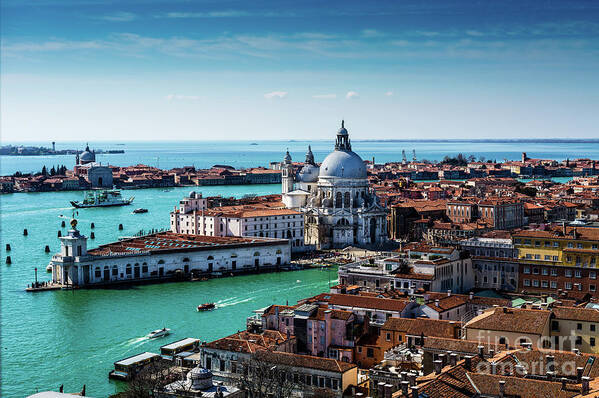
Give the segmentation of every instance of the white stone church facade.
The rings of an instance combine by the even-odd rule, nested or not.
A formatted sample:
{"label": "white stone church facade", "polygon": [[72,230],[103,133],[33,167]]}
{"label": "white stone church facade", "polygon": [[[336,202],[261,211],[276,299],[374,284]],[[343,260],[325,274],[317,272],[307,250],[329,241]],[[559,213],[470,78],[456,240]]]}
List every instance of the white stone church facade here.
{"label": "white stone church facade", "polygon": [[365,164],[361,157],[352,151],[348,132],[343,123],[337,134],[335,150],[326,157],[320,166],[316,166],[310,147],[307,151],[305,165],[295,174],[291,161],[291,157],[287,151],[282,167],[282,200],[288,208],[301,211],[305,217],[305,243],[321,249],[346,247],[351,245],[373,247],[381,246],[387,239],[387,213],[385,208],[381,206],[375,192],[369,186]]}

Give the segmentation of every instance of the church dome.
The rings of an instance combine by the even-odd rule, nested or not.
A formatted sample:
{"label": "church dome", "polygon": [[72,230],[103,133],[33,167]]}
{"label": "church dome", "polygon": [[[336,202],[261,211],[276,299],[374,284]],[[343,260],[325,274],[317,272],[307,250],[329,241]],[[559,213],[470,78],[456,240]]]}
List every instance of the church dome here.
{"label": "church dome", "polygon": [[86,148],[84,152],[80,155],[80,161],[81,163],[90,162],[94,162],[95,160],[95,154],[90,151],[89,146],[86,146]]}
{"label": "church dome", "polygon": [[361,157],[352,151],[340,150],[335,150],[325,158],[320,167],[320,177],[356,178],[363,179],[367,178],[367,174],[366,167]]}
{"label": "church dome", "polygon": [[187,379],[193,389],[198,390],[202,390],[210,388],[213,384],[212,378],[213,378],[212,372],[208,369],[198,366],[189,371],[187,375]]}
{"label": "church dome", "polygon": [[312,183],[317,182],[319,175],[319,167],[311,164],[307,164],[302,167],[298,173],[297,178],[299,182]]}

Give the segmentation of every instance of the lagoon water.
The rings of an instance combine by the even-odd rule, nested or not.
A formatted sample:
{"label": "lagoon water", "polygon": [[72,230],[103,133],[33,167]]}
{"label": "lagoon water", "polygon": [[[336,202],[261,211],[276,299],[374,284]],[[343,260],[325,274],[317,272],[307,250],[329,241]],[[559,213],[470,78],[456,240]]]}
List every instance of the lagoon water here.
{"label": "lagoon water", "polygon": [[[157,352],[160,345],[186,337],[195,337],[209,341],[245,328],[245,319],[254,310],[275,303],[284,304],[325,291],[331,279],[336,279],[336,272],[310,270],[243,276],[199,282],[165,283],[124,289],[61,291],[27,293],[23,290],[34,278],[34,268],[38,267],[38,279],[47,281],[50,275],[44,271],[52,255],[44,253],[44,245],[50,245],[52,254],[59,250],[58,230],[65,234],[68,228],[61,228],[61,221],[65,219],[67,227],[72,213],[68,200],[81,198],[83,192],[54,192],[0,195],[1,217],[1,300],[1,397],[22,397],[35,392],[50,389],[56,390],[63,383],[67,392],[77,392],[86,383],[88,395],[95,397],[105,397],[116,391],[117,385],[109,381],[107,375],[114,361],[145,351]],[[89,237],[91,221],[95,223],[95,240],[88,241],[90,247],[116,240],[120,236],[132,235],[142,229],[168,227],[168,213],[191,188],[176,188],[168,192],[158,189],[123,191],[124,196],[136,196],[133,206],[79,210],[79,228]],[[265,194],[280,192],[280,185],[257,185],[202,188],[204,195],[241,196],[248,193]],[[166,326],[175,332],[166,338],[150,340],[144,337],[148,332]],[[217,303],[217,310],[199,314],[194,308],[199,304],[212,301]],[[149,208],[147,214],[131,214],[135,207]],[[12,265],[4,265],[6,255],[12,256]],[[8,254],[5,250],[5,243],[10,243],[12,249]],[[124,231],[118,231],[118,223],[124,224]],[[23,228],[28,228],[28,236],[23,236]]]}
{"label": "lagoon water", "polygon": [[[304,161],[307,147],[311,144],[316,162],[321,162],[327,154],[333,150],[333,134],[330,139],[318,141],[263,141],[151,142],[90,142],[90,148],[107,150],[116,149],[124,150],[125,154],[106,154],[96,156],[99,162],[120,166],[126,166],[141,163],[166,169],[193,165],[197,168],[208,168],[216,164],[227,164],[237,168],[268,166],[269,162],[282,160],[287,148],[295,161]],[[353,149],[365,159],[375,158],[377,163],[393,161],[401,161],[401,152],[405,149],[408,160],[412,160],[412,150],[415,148],[417,159],[439,160],[447,155],[454,156],[461,153],[498,161],[520,159],[522,151],[532,158],[559,159],[587,157],[599,160],[599,140],[561,142],[551,141],[528,141],[524,142],[502,141],[367,141],[352,140]],[[64,165],[70,168],[75,164],[75,155],[62,155],[60,156],[0,156],[0,175],[8,175],[17,171],[26,172],[39,172],[45,164],[50,169],[53,165]],[[56,144],[56,150],[85,148],[85,142],[60,142]],[[41,145],[49,147],[50,143],[27,143],[27,145]],[[3,145],[11,144],[18,145],[19,143],[4,142]]]}

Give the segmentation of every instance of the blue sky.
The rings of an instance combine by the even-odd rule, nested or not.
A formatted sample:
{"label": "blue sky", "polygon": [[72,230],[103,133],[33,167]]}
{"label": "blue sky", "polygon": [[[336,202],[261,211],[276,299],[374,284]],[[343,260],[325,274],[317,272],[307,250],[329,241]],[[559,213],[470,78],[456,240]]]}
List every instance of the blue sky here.
{"label": "blue sky", "polygon": [[599,94],[599,2],[589,1],[340,1],[206,1],[4,0],[2,4],[1,138],[6,141],[81,140],[266,139],[325,138],[333,135],[344,117],[354,139],[468,138],[598,138]]}

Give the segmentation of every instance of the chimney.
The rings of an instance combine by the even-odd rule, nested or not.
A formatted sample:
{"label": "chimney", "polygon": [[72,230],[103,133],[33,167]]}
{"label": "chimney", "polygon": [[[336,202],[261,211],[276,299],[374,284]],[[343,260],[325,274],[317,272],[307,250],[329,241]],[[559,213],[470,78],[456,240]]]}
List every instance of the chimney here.
{"label": "chimney", "polygon": [[546,355],[547,369],[547,370],[551,372],[555,372],[555,357],[552,355]]}
{"label": "chimney", "polygon": [[417,375],[416,373],[408,373],[409,381],[410,386],[415,386],[417,385],[416,381]]}
{"label": "chimney", "polygon": [[439,354],[438,357],[439,361],[440,360],[443,367],[447,364],[446,355],[444,354]]}
{"label": "chimney", "polygon": [[447,295],[448,297],[451,296],[451,290],[447,290]]}
{"label": "chimney", "polygon": [[378,393],[378,397],[382,398],[383,396],[384,398],[384,387],[386,383],[382,382],[379,382],[377,386]]}
{"label": "chimney", "polygon": [[435,306],[438,307],[439,307],[439,299],[435,299]]}
{"label": "chimney", "polygon": [[385,394],[385,398],[392,398],[393,389],[393,385],[391,384],[385,384],[384,386]]}
{"label": "chimney", "polygon": [[451,366],[456,366],[458,359],[458,355],[455,353],[450,353],[449,360],[449,362]]}
{"label": "chimney", "polygon": [[566,389],[567,379],[568,378],[562,377],[561,380],[561,389],[564,390]]}
{"label": "chimney", "polygon": [[407,373],[406,371],[402,371],[401,373],[400,371],[400,379],[403,383],[403,381],[407,381],[408,377],[407,379]]}
{"label": "chimney", "polygon": [[492,363],[491,361],[491,373],[492,375],[496,375],[497,373],[497,362],[493,361]]}
{"label": "chimney", "polygon": [[471,370],[472,366],[472,356],[469,355],[464,358],[464,365],[467,370]]}
{"label": "chimney", "polygon": [[469,299],[472,300],[474,296],[474,294],[475,293],[471,292],[469,294]]}
{"label": "chimney", "polygon": [[500,397],[504,397],[505,395],[505,386],[506,382],[504,380],[500,380],[499,383],[499,395]]}
{"label": "chimney", "polygon": [[407,381],[402,381],[401,384],[401,390],[404,397],[406,397],[408,396],[409,386],[409,382]]}
{"label": "chimney", "polygon": [[582,394],[584,395],[589,393],[590,387],[590,377],[586,376],[582,377]]}
{"label": "chimney", "polygon": [[478,351],[478,355],[480,358],[484,358],[484,346],[480,345],[477,347]]}
{"label": "chimney", "polygon": [[584,369],[583,367],[577,367],[576,369],[577,383],[580,383],[583,376],[582,377]]}
{"label": "chimney", "polygon": [[434,371],[436,375],[439,375],[441,373],[442,367],[442,361],[440,360],[435,360],[434,362],[433,360],[434,367]]}
{"label": "chimney", "polygon": [[546,373],[547,381],[553,381],[553,379],[555,375],[555,373],[551,371],[548,370]]}
{"label": "chimney", "polygon": [[490,348],[488,351],[489,355],[491,358],[494,357],[495,352],[493,351],[495,350]]}
{"label": "chimney", "polygon": [[515,370],[516,376],[524,377],[526,373],[523,365],[519,364],[518,363],[515,367]]}
{"label": "chimney", "polygon": [[419,386],[413,386],[412,389],[412,398],[419,398]]}

